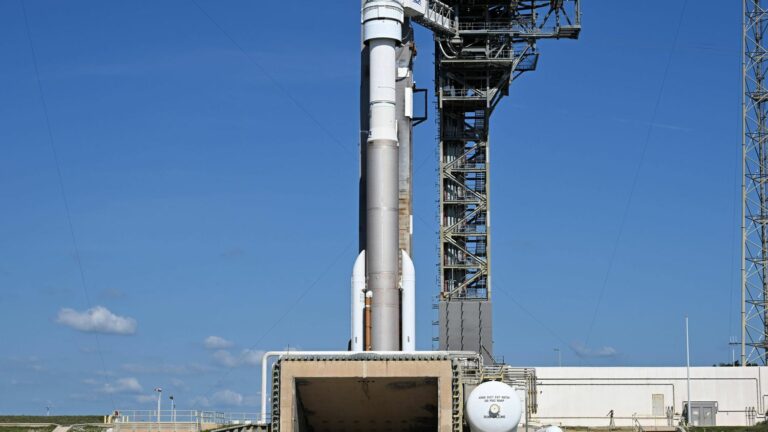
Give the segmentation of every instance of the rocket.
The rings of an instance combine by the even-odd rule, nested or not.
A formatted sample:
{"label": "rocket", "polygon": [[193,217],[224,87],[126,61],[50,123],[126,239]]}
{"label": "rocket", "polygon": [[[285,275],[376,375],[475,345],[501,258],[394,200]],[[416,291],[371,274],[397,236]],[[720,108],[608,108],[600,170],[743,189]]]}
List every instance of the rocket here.
{"label": "rocket", "polygon": [[351,285],[351,337],[350,350],[355,351],[415,351],[415,272],[413,262],[406,251],[399,248],[399,157],[397,98],[396,81],[398,77],[397,49],[402,42],[406,12],[402,0],[362,0],[363,75],[361,89],[361,123],[367,127],[361,140],[361,215],[360,226],[361,250],[353,266]]}

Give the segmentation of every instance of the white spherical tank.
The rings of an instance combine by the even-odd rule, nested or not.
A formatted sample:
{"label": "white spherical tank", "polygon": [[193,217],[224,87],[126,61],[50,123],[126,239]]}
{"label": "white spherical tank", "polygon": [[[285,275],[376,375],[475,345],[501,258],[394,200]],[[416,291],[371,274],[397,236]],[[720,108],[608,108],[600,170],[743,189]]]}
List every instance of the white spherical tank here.
{"label": "white spherical tank", "polygon": [[466,403],[466,415],[472,432],[511,432],[516,429],[522,416],[522,410],[521,401],[514,388],[501,382],[495,381],[488,381],[477,386],[470,394]]}

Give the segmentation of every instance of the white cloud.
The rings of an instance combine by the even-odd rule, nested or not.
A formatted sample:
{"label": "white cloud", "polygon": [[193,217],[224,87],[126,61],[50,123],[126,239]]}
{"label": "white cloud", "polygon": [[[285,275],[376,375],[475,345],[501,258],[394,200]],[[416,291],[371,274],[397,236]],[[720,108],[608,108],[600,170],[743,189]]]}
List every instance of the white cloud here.
{"label": "white cloud", "polygon": [[136,332],[136,321],[132,318],[119,316],[113,313],[103,306],[97,306],[81,313],[73,309],[64,308],[59,311],[56,321],[58,323],[83,332],[93,332],[98,333],[128,335]]}
{"label": "white cloud", "polygon": [[211,370],[211,367],[195,363],[183,364],[157,364],[145,365],[134,363],[126,363],[121,366],[122,369],[127,372],[137,374],[151,374],[174,375],[182,375],[197,374],[207,372]]}
{"label": "white cloud", "polygon": [[0,364],[5,363],[11,364],[17,368],[31,370],[37,372],[42,372],[48,370],[42,363],[40,357],[34,356],[20,356],[4,357],[0,357]]}
{"label": "white cloud", "polygon": [[210,407],[210,402],[208,398],[204,397],[196,397],[191,400],[191,406],[194,408],[206,408]]}
{"label": "white cloud", "polygon": [[214,393],[211,399],[211,403],[214,404],[229,406],[239,406],[243,404],[244,397],[239,393],[227,389]]}
{"label": "white cloud", "polygon": [[231,368],[242,366],[257,366],[261,363],[261,359],[265,351],[247,349],[243,349],[239,354],[233,354],[229,351],[225,350],[219,350],[213,353],[214,360],[220,365]]}
{"label": "white cloud", "polygon": [[101,291],[101,296],[106,298],[113,299],[117,299],[125,297],[125,293],[121,290],[117,288],[109,288]]}
{"label": "white cloud", "polygon": [[263,355],[264,355],[264,351],[253,350],[249,349],[244,349],[241,353],[240,358],[242,364],[250,366],[258,366],[261,362]]}
{"label": "white cloud", "polygon": [[158,398],[154,395],[137,395],[135,399],[137,402],[142,404],[149,403],[156,403],[157,399]]}
{"label": "white cloud", "polygon": [[234,356],[228,351],[224,350],[218,350],[213,355],[214,360],[223,366],[233,368],[239,365],[238,359]]}
{"label": "white cloud", "polygon": [[257,395],[245,396],[243,401],[243,405],[247,406],[251,406],[255,407],[260,406],[260,399],[259,395],[260,393],[255,394]]}
{"label": "white cloud", "polygon": [[594,357],[600,357],[604,358],[609,357],[615,357],[619,354],[617,350],[613,347],[608,346],[604,346],[600,348],[589,348],[584,344],[580,342],[575,342],[571,344],[571,348],[575,353],[579,357],[583,358]]}
{"label": "white cloud", "polygon": [[260,399],[257,394],[255,395],[245,396],[235,391],[228,389],[224,389],[219,391],[218,391],[208,397],[200,396],[192,399],[191,403],[193,407],[208,408],[230,407],[253,406],[260,406]]}
{"label": "white cloud", "polygon": [[133,377],[127,377],[125,378],[120,378],[112,382],[105,383],[97,390],[101,393],[109,394],[124,393],[140,393],[143,389],[137,379]]}
{"label": "white cloud", "polygon": [[223,338],[218,336],[208,336],[204,341],[204,346],[208,349],[224,349],[232,347],[234,343]]}

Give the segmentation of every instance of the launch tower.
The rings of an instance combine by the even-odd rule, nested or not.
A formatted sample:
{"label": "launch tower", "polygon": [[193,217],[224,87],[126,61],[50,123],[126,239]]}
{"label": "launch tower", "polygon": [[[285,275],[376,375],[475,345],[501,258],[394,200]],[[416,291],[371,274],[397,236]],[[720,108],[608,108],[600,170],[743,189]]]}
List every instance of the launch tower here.
{"label": "launch tower", "polygon": [[[445,2],[436,0],[362,0],[360,123],[359,253],[352,269],[350,300],[350,337],[347,351],[293,352],[266,352],[262,361],[261,415],[257,430],[282,431],[393,430],[457,432],[471,430],[476,432],[513,431],[537,409],[535,370],[491,363],[488,192],[488,118],[516,75],[534,68],[537,57],[534,43],[541,38],[574,38],[579,34],[578,0],[514,0],[503,2],[472,0]],[[441,321],[445,329],[440,351],[417,351],[415,343],[415,267],[410,257],[412,225],[412,127],[425,119],[414,115],[414,95],[423,90],[414,88],[413,61],[416,53],[412,25],[415,21],[435,33],[441,169]]]}
{"label": "launch tower", "polygon": [[455,32],[435,31],[436,94],[438,103],[439,139],[439,189],[440,193],[439,270],[439,344],[441,350],[475,351],[481,354],[486,361],[492,360],[491,281],[491,244],[489,123],[491,115],[502,98],[509,94],[510,83],[523,73],[535,70],[538,60],[537,41],[541,39],[577,39],[580,32],[579,0],[452,0],[446,0],[444,6],[451,10],[456,23]]}

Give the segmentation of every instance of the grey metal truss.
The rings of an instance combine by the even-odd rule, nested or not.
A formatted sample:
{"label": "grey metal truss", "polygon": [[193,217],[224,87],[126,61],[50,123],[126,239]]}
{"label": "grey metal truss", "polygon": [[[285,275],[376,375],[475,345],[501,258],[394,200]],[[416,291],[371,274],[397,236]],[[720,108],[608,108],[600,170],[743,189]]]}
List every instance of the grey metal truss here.
{"label": "grey metal truss", "polygon": [[743,170],[742,193],[742,274],[741,278],[742,298],[742,328],[741,365],[756,363],[763,365],[767,364],[768,309],[765,304],[768,297],[768,276],[766,272],[768,253],[768,91],[766,87],[766,74],[768,70],[768,51],[765,38],[768,27],[768,14],[765,0],[743,0],[743,118],[742,165]]}
{"label": "grey metal truss", "polygon": [[[455,33],[435,33],[436,92],[438,103],[439,147],[439,197],[440,215],[439,254],[440,302],[478,301],[489,302],[491,298],[491,272],[489,118],[501,99],[508,94],[511,82],[521,74],[536,69],[538,58],[536,43],[539,39],[577,38],[580,31],[579,0],[519,0],[515,1],[471,0],[445,1],[452,10],[456,28]],[[448,317],[450,308],[441,308],[440,321],[441,333],[456,341],[481,340],[477,335],[465,337],[467,330],[460,316]],[[472,349],[484,355],[491,355],[491,340],[481,341],[479,347],[448,343],[441,337],[441,349]],[[474,332],[490,335],[481,328],[491,323],[489,319],[485,325],[466,324]]]}

